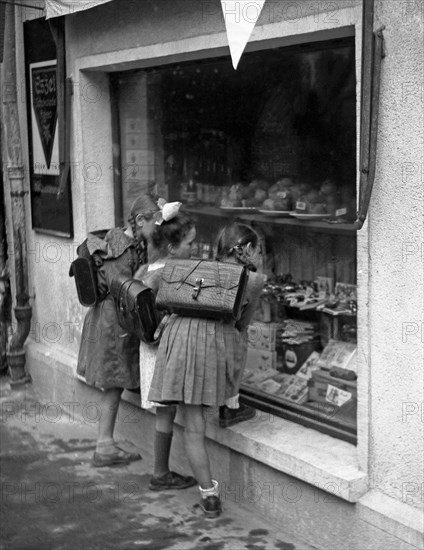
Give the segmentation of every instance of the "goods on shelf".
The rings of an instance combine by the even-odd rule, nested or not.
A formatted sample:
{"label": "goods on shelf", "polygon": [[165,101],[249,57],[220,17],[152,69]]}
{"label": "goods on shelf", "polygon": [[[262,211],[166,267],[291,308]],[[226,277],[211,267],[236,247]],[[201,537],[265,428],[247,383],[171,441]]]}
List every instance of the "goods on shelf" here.
{"label": "goods on shelf", "polygon": [[[300,321],[289,320],[281,324],[274,324],[267,328],[266,324],[254,323],[248,329],[249,342],[247,363],[243,379],[243,384],[281,399],[299,404],[310,402],[321,402],[340,407],[345,405],[348,401],[356,399],[356,344],[331,339],[320,355],[316,348],[314,324]],[[276,359],[282,343],[284,360],[281,367]],[[294,354],[295,358],[290,357]]]}
{"label": "goods on shelf", "polygon": [[356,220],[356,203],[355,190],[348,186],[339,187],[332,180],[328,179],[321,183],[295,182],[289,177],[285,177],[272,184],[260,179],[254,179],[248,184],[240,182],[227,187],[222,187],[220,206],[226,208],[254,207],[265,210],[286,212],[293,211],[303,214],[316,214],[329,215],[342,221]]}
{"label": "goods on shelf", "polygon": [[281,323],[269,323],[254,321],[248,326],[247,333],[249,347],[261,350],[272,351],[276,350],[277,337],[280,336],[285,326]]}
{"label": "goods on shelf", "polygon": [[356,373],[356,359],[357,351],[356,344],[349,342],[344,342],[331,339],[323,351],[318,361],[318,365],[322,368],[328,370],[334,367],[335,368],[350,370]]}
{"label": "goods on shelf", "polygon": [[300,368],[297,373],[296,373],[298,377],[308,380],[312,377],[312,373],[319,368],[318,362],[320,355],[317,351],[313,351]]}
{"label": "goods on shelf", "polygon": [[285,323],[285,329],[281,336],[281,344],[283,360],[282,365],[282,371],[291,374],[295,374],[300,368],[313,351],[317,350],[320,344],[315,323],[288,319]]}
{"label": "goods on shelf", "polygon": [[328,403],[330,403],[338,407],[342,406],[350,400],[357,400],[357,386],[356,381],[347,381],[331,376],[329,371],[317,370],[312,373],[312,378],[308,381],[309,389],[309,399],[313,401]]}
{"label": "goods on shelf", "polygon": [[333,292],[333,279],[329,277],[317,277],[317,281],[303,281],[297,282],[293,281],[290,273],[276,277],[273,281],[270,281],[264,286],[263,297],[270,302],[275,301],[282,303],[285,306],[297,308],[301,311],[306,310],[317,310],[334,315],[348,314],[349,315],[355,315],[357,310],[356,291],[356,285],[337,282]]}

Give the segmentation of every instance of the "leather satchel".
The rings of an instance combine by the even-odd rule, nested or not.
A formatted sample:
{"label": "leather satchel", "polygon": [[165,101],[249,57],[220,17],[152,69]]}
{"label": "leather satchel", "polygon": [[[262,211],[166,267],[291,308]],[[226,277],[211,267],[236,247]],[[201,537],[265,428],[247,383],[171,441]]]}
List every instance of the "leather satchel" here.
{"label": "leather satchel", "polygon": [[168,259],[162,271],[161,279],[156,300],[157,309],[164,309],[184,316],[239,320],[242,311],[249,273],[246,267],[239,264],[227,263],[211,260],[194,260]]}
{"label": "leather satchel", "polygon": [[110,292],[115,301],[117,311],[118,321],[120,325],[123,329],[136,335],[139,339],[148,344],[156,344],[155,333],[160,321],[155,305],[155,295],[152,289],[144,285],[142,282],[135,279],[126,279],[118,277],[111,282]]}
{"label": "leather satchel", "polygon": [[[97,273],[97,264],[88,249],[86,238],[77,248],[78,257],[71,264],[69,272],[69,276],[74,278],[79,302],[86,307],[94,307],[99,303],[107,296],[108,292],[101,293],[98,288]],[[98,230],[91,233],[103,239],[109,230]]]}

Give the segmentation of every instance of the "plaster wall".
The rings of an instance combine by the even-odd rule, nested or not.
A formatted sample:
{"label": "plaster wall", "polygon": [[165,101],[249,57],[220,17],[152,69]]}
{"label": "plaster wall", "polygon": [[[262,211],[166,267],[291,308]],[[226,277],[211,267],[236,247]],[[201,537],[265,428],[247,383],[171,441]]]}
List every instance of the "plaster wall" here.
{"label": "plaster wall", "polygon": [[376,177],[369,215],[369,246],[370,268],[369,305],[370,331],[370,454],[369,458],[371,486],[396,499],[418,508],[423,508],[423,366],[423,217],[424,213],[423,130],[423,90],[424,44],[422,3],[409,4],[399,1],[386,2],[378,0],[376,4],[375,29],[385,24],[386,56],[383,61]]}

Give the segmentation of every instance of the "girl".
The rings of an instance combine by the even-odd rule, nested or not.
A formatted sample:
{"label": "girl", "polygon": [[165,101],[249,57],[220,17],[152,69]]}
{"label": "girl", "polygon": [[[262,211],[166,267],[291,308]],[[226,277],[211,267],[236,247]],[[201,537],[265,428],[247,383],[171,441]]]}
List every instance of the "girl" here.
{"label": "girl", "polygon": [[[195,477],[198,481],[201,498],[200,506],[206,516],[211,518],[219,516],[221,512],[221,506],[217,481],[212,480],[208,456],[205,445],[205,421],[202,410],[206,406],[223,406],[226,399],[236,396],[239,389],[240,378],[246,357],[247,343],[244,332],[255,310],[263,284],[263,277],[252,273],[249,282],[242,317],[237,323],[224,321],[171,315],[163,333],[159,346],[156,363],[149,396],[150,400],[163,403],[178,402],[185,419],[185,429],[184,436],[186,453]],[[261,249],[258,236],[249,226],[242,224],[233,224],[223,230],[218,243],[218,261],[239,263],[255,268],[261,264]]]}
{"label": "girl", "polygon": [[[142,459],[138,453],[130,453],[120,448],[114,440],[113,435],[120,399],[124,388],[134,389],[139,387],[139,341],[137,337],[124,331],[119,325],[114,301],[109,293],[106,298],[88,311],[84,321],[81,344],[78,358],[77,373],[85,378],[87,384],[103,390],[100,401],[101,408],[98,429],[98,437],[93,459],[94,466],[99,467],[127,464],[132,461]],[[137,267],[147,261],[147,241],[155,227],[154,214],[159,211],[159,207],[149,195],[142,195],[136,199],[132,206],[129,218],[130,225],[127,229],[117,228],[111,229],[102,240],[92,234],[88,234],[87,245],[98,266],[98,286],[101,294],[107,292],[114,277],[120,274],[129,279],[133,277]]]}
{"label": "girl", "polygon": [[[173,427],[176,411],[176,405],[167,406],[149,401],[148,396],[156,358],[156,348],[140,342],[140,374],[141,406],[146,409],[156,407],[155,435],[154,446],[154,475],[150,481],[149,488],[154,491],[170,489],[182,489],[196,485],[196,480],[190,476],[182,476],[170,470],[168,465],[173,432]],[[178,212],[181,203],[168,203],[158,202],[163,208],[155,229],[152,233],[149,242],[149,251],[154,249],[154,254],[157,259],[144,268],[144,274],[141,270],[135,275],[142,279],[145,285],[157,292],[159,285],[161,272],[167,257],[190,258],[193,243],[196,237],[196,231],[193,220],[187,216]]]}

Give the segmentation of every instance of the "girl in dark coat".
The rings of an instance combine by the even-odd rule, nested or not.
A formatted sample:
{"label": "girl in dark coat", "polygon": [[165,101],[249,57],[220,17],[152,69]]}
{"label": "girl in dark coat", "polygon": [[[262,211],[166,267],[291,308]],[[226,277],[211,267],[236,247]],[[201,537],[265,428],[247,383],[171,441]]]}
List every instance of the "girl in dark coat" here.
{"label": "girl in dark coat", "polygon": [[98,285],[100,294],[107,293],[106,298],[88,311],[84,321],[81,344],[78,358],[77,373],[85,378],[87,384],[102,389],[100,404],[97,444],[92,463],[98,467],[125,464],[142,458],[139,454],[127,452],[119,447],[113,439],[113,435],[120,399],[124,388],[130,389],[139,388],[139,341],[137,337],[124,331],[119,325],[114,300],[108,292],[112,281],[117,275],[131,279],[139,266],[147,261],[147,242],[155,226],[154,214],[160,209],[149,195],[142,195],[134,202],[129,217],[130,227],[125,229],[119,228],[111,229],[102,240],[92,233],[88,235],[87,244],[89,251],[93,256],[98,267]]}

